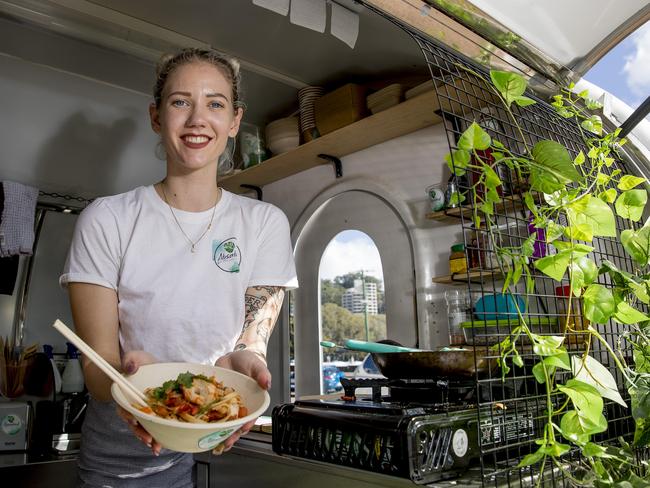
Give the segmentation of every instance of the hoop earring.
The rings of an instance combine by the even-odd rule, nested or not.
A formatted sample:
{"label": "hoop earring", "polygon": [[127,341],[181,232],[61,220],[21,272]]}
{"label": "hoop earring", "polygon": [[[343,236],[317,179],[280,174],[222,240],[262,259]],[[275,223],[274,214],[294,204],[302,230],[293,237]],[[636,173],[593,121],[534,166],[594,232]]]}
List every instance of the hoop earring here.
{"label": "hoop earring", "polygon": [[157,159],[164,161],[167,159],[167,155],[165,149],[163,145],[162,140],[159,140],[155,148],[154,153]]}

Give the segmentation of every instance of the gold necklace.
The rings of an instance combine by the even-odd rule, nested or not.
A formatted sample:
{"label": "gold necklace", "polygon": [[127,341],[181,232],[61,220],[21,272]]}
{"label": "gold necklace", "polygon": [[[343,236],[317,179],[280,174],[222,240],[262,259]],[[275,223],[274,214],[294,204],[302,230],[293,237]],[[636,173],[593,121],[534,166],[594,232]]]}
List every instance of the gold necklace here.
{"label": "gold necklace", "polygon": [[195,253],[196,251],[195,247],[203,238],[211,228],[214,216],[216,211],[216,207],[218,203],[220,195],[220,191],[218,191],[217,198],[215,202],[209,224],[202,234],[199,237],[196,241],[192,241],[182,227],[174,212],[172,207],[169,202],[164,188],[164,184],[165,183],[161,182],[161,188],[165,201],[169,208],[173,218],[180,230],[191,246],[191,253]]}

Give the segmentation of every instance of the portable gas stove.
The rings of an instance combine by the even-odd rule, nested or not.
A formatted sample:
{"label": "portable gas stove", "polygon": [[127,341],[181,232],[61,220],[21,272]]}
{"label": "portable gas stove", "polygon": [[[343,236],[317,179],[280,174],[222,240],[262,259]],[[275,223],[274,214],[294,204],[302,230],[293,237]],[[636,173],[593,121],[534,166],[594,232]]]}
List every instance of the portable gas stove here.
{"label": "portable gas stove", "polygon": [[[416,485],[456,477],[470,466],[478,464],[480,450],[506,441],[513,442],[527,441],[535,437],[535,424],[532,412],[521,409],[510,414],[507,409],[481,411],[480,422],[474,396],[475,384],[425,380],[341,380],[345,391],[339,400],[300,400],[292,404],[279,405],[273,409],[273,449],[276,453],[352,467],[411,479]],[[355,395],[356,388],[372,388],[371,395]],[[390,396],[381,396],[381,386],[389,388]],[[529,413],[522,416],[522,410]]]}

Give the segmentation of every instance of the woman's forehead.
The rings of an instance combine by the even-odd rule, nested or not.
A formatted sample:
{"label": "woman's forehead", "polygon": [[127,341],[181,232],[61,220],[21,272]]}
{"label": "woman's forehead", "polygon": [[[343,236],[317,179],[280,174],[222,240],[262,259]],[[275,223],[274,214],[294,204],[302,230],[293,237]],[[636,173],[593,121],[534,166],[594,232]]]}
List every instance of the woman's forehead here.
{"label": "woman's forehead", "polygon": [[169,93],[180,90],[195,88],[207,90],[211,89],[228,95],[231,93],[232,85],[219,68],[211,63],[200,61],[195,61],[180,65],[171,72],[165,84],[164,92]]}

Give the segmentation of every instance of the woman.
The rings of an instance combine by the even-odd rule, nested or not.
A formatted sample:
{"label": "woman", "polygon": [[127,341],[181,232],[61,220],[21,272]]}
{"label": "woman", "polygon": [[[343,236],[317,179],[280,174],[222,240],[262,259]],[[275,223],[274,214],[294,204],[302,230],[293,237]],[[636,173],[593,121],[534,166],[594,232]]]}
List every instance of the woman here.
{"label": "woman", "polygon": [[[217,164],[229,137],[235,137],[243,114],[238,63],[209,50],[188,49],[160,62],[150,113],[152,128],[159,135],[166,154],[166,176],[161,182],[118,195],[97,199],[80,215],[61,283],[68,288],[75,326],[79,335],[113,365],[131,374],[142,364],[154,361],[180,361],[212,363],[239,371],[256,379],[263,388],[270,388],[271,378],[265,360],[267,342],[278,316],[286,288],[297,286],[287,219],[281,211],[271,205],[229,193],[217,186]],[[81,486],[153,487],[158,486],[193,486],[193,458],[189,455],[165,450],[124,411],[118,414],[110,396],[110,380],[89,361],[83,360],[84,376],[91,398],[83,427],[79,469]],[[251,427],[249,423],[224,443],[226,450]]]}

